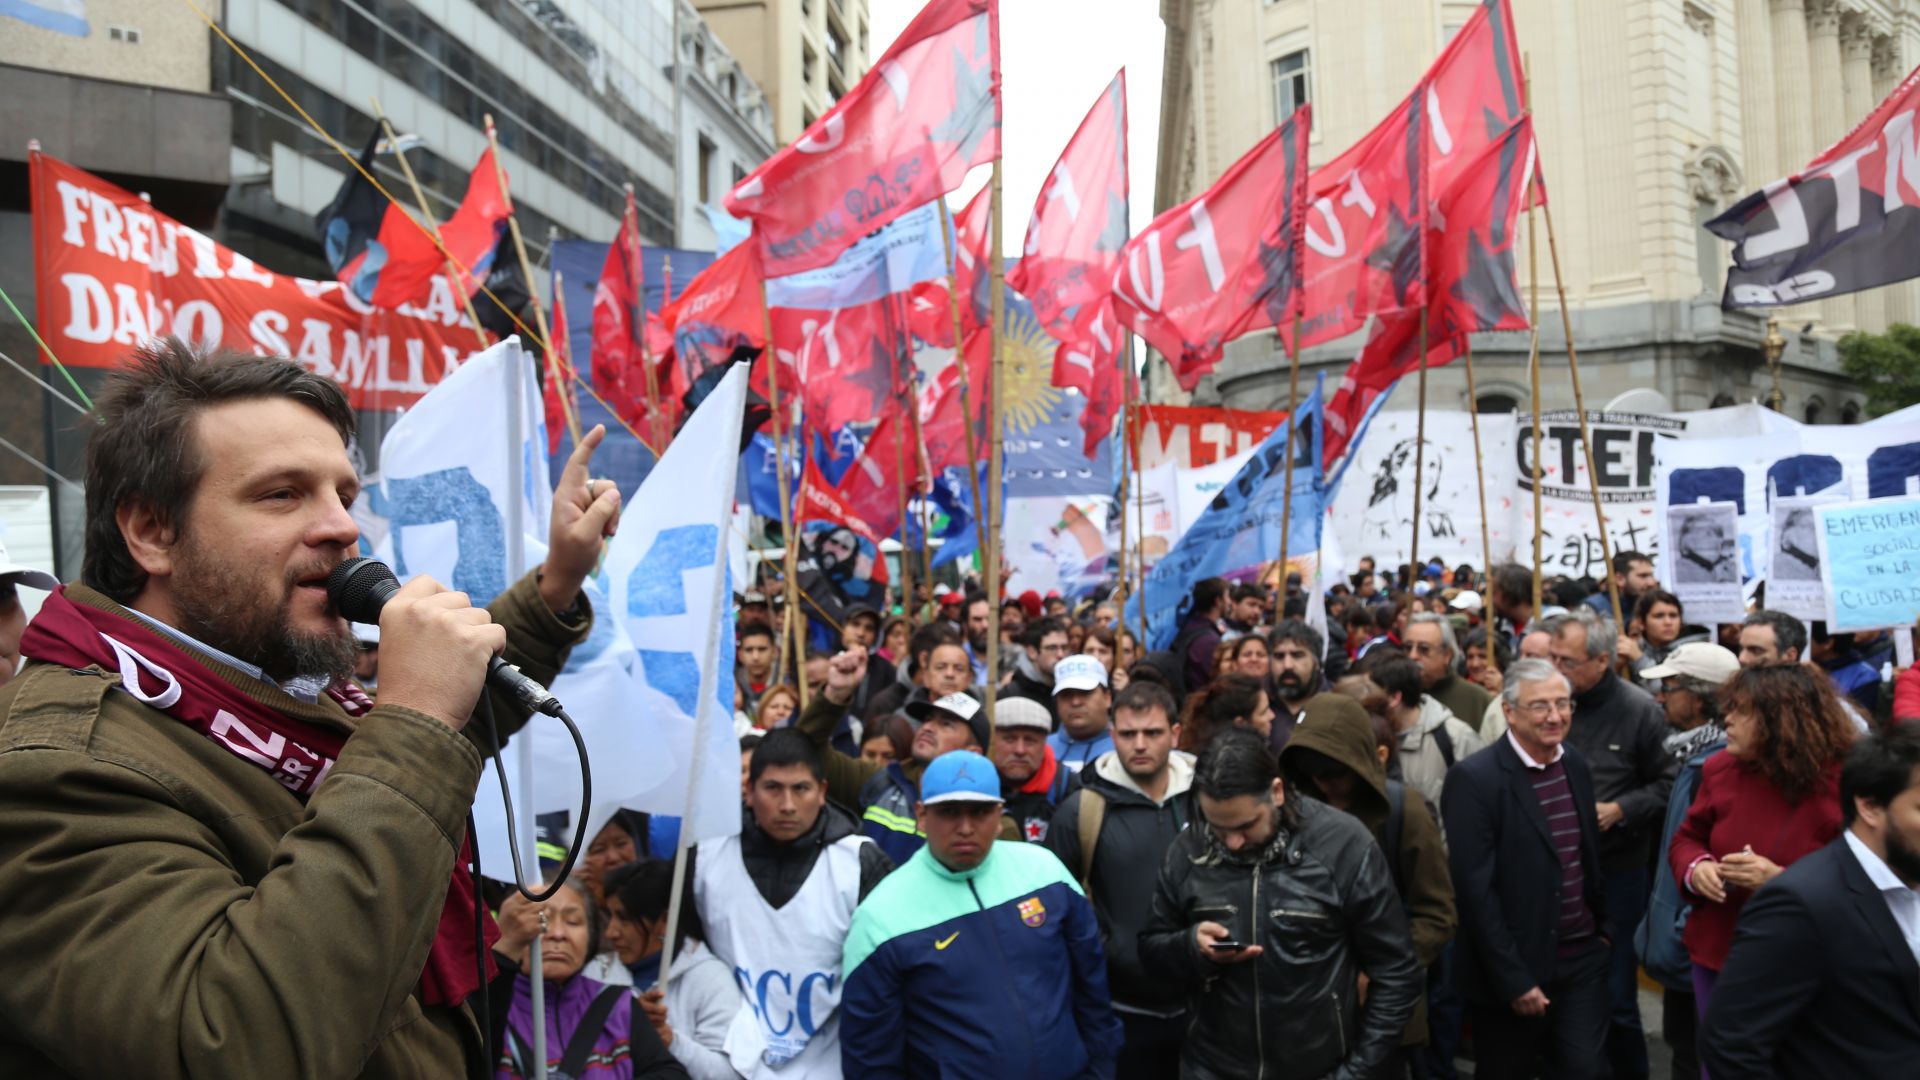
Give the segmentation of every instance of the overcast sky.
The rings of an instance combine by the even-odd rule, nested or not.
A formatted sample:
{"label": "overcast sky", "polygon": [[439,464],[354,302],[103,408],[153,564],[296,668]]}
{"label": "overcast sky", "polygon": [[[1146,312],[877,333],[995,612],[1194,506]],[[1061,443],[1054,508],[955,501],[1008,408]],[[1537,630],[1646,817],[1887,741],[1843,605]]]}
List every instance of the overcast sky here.
{"label": "overcast sky", "polygon": [[[1158,14],[1158,0],[1003,0],[1000,6],[1003,95],[1003,203],[1007,221],[1003,240],[1009,254],[1017,252],[1043,181],[1096,98],[1122,66],[1127,69],[1131,232],[1138,232],[1151,221],[1162,64],[1163,25]],[[924,0],[869,0],[872,58],[877,61],[923,5]],[[956,209],[984,183],[988,169],[977,170],[953,201]]]}

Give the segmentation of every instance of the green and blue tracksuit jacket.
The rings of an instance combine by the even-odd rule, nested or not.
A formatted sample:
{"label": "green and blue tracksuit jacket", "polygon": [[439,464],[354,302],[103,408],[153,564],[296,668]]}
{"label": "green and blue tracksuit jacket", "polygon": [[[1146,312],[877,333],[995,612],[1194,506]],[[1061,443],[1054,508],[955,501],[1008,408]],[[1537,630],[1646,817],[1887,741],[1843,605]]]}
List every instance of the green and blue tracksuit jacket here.
{"label": "green and blue tracksuit jacket", "polygon": [[1039,845],[995,842],[981,865],[965,873],[948,870],[924,847],[875,887],[855,912],[844,955],[840,1012],[843,1073],[850,1080],[873,1078],[996,1078],[1000,1080],[1069,1080],[1112,1077],[1124,1035],[1112,1009],[1098,924],[1091,906],[1056,855]]}

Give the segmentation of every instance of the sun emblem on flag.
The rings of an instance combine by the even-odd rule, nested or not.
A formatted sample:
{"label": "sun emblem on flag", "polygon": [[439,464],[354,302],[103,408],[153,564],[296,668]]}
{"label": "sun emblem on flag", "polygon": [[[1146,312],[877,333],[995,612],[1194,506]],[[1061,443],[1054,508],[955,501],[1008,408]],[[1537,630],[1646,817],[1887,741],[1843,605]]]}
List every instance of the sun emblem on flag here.
{"label": "sun emblem on flag", "polygon": [[1023,923],[1030,927],[1038,928],[1045,923],[1047,915],[1046,910],[1040,900],[1035,896],[1021,901],[1018,907]]}
{"label": "sun emblem on flag", "polygon": [[1008,310],[1007,315],[1007,333],[1003,342],[1003,370],[1006,382],[1002,400],[1006,435],[1024,435],[1047,421],[1054,413],[1063,392],[1051,384],[1053,360],[1058,344],[1027,312]]}

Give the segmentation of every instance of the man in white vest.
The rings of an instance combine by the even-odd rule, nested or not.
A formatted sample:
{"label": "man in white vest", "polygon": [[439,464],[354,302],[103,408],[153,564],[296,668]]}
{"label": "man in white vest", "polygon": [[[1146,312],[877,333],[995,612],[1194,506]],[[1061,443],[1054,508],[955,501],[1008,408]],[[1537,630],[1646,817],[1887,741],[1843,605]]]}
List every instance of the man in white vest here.
{"label": "man in white vest", "polygon": [[818,749],[797,730],[772,730],[753,752],[749,767],[748,813],[741,835],[698,845],[690,855],[698,933],[718,957],[733,968],[744,1001],[724,1047],[734,1068],[745,1078],[809,1078],[842,1076],[839,1037],[840,961],[855,907],[894,866],[848,813],[826,802],[825,768]]}

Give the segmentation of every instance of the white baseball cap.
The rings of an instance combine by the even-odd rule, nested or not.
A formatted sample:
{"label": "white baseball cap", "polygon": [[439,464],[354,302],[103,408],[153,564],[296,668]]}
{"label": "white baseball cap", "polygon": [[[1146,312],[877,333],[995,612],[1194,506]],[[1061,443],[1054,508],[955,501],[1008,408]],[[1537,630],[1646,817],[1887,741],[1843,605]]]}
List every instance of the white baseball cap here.
{"label": "white baseball cap", "polygon": [[59,586],[58,579],[51,573],[35,568],[13,563],[6,550],[4,543],[0,541],[0,581],[5,581],[46,591],[52,591]]}
{"label": "white baseball cap", "polygon": [[1109,685],[1107,672],[1104,663],[1088,654],[1077,654],[1061,659],[1055,667],[1053,693],[1057,696],[1060,692],[1069,690],[1088,691],[1097,688],[1104,688]]}
{"label": "white baseball cap", "polygon": [[1462,590],[1450,603],[1450,607],[1456,610],[1472,613],[1481,611],[1483,607],[1483,599],[1477,591],[1471,590]]}
{"label": "white baseball cap", "polygon": [[1644,680],[1663,679],[1678,676],[1690,677],[1715,685],[1722,685],[1738,673],[1740,666],[1736,655],[1722,646],[1709,642],[1692,642],[1678,646],[1660,663],[1639,671],[1639,677]]}

